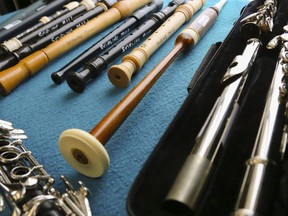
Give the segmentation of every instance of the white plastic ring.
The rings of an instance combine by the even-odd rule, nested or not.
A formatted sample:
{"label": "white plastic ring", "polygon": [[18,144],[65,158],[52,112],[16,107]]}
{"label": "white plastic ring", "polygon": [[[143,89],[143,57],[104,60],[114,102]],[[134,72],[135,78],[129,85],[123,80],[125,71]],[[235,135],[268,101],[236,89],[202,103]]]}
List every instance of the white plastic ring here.
{"label": "white plastic ring", "polygon": [[94,137],[90,134],[82,130],[78,129],[70,129],[63,131],[59,138],[59,148],[61,153],[66,161],[76,170],[82,174],[86,176],[95,178],[103,175],[107,170],[109,168],[110,162],[109,156],[103,145]]}

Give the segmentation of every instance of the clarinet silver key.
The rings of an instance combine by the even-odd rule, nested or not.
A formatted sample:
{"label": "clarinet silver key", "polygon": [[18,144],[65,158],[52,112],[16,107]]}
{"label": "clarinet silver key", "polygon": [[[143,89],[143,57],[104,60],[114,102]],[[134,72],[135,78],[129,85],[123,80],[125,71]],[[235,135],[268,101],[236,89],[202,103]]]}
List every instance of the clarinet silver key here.
{"label": "clarinet silver key", "polygon": [[20,129],[14,129],[12,123],[5,121],[0,119],[0,138],[5,138],[22,139],[27,139],[27,136],[26,136],[24,131]]}
{"label": "clarinet silver key", "polygon": [[70,182],[62,175],[61,178],[66,188],[66,192],[61,195],[53,186],[55,181],[45,170],[41,164],[33,157],[32,152],[27,150],[19,136],[27,140],[24,130],[14,129],[12,124],[6,121],[0,120],[0,212],[5,211],[4,198],[10,204],[13,216],[34,216],[41,215],[41,212],[50,213],[54,215],[59,215],[92,216],[88,199],[89,191],[82,182],[79,181],[79,187],[76,191]]}
{"label": "clarinet silver key", "polygon": [[4,203],[4,199],[2,195],[0,195],[0,212],[3,212],[5,207]]}

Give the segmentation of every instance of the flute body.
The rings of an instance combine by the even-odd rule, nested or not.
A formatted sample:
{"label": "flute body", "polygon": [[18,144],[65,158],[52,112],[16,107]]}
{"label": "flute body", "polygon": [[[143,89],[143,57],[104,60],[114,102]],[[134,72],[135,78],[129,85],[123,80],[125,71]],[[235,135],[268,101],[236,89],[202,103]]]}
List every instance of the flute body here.
{"label": "flute body", "polygon": [[[71,3],[71,2],[63,6],[63,9],[59,10],[57,10],[54,14],[41,17],[38,22],[38,23],[26,29],[22,32],[16,35],[17,38],[29,33],[37,28],[41,26],[45,23],[45,20],[50,20],[55,19],[62,14],[67,12],[67,8],[64,6],[72,4]],[[22,11],[18,13],[21,14],[23,10],[23,16],[24,17],[20,16],[19,19],[26,17],[24,15],[26,13],[25,10],[29,11],[30,6],[31,8],[34,7],[34,3],[36,8],[38,4],[40,7],[39,2],[41,5],[41,1],[43,5],[43,3],[45,2],[40,0],[40,1],[35,2],[29,6],[21,10]],[[15,16],[15,22],[17,22],[17,18]],[[5,21],[7,21],[7,24],[9,23],[9,19]],[[45,7],[45,5],[43,6],[42,4],[42,7],[38,9],[40,9],[43,7]],[[34,10],[32,13],[32,11],[29,13],[33,14]],[[2,56],[2,53],[0,53],[0,56]],[[6,24],[4,25],[2,25],[2,27],[6,25]],[[47,2],[45,3],[46,5],[47,3]],[[77,4],[79,4],[78,1]],[[29,16],[29,14],[26,15]],[[0,25],[1,27],[1,23]],[[17,17],[17,14],[16,15]],[[12,17],[13,19],[13,16]],[[5,44],[5,41],[4,42]]]}
{"label": "flute body", "polygon": [[166,202],[171,209],[178,208],[184,211],[188,209],[194,211],[205,186],[207,183],[210,172],[211,173],[214,160],[218,156],[218,152],[225,144],[225,140],[237,115],[239,106],[238,101],[242,90],[257,54],[260,47],[261,43],[258,39],[252,39],[248,41],[245,49],[241,55],[235,57],[222,79],[222,83],[226,86],[221,95],[216,101],[209,115],[195,140],[195,145],[190,154],[184,163],[166,198]]}
{"label": "flute body", "polygon": [[25,80],[36,73],[51,61],[56,58],[83,42],[92,36],[118,21],[127,17],[131,14],[136,10],[151,2],[151,0],[123,0],[115,4],[106,12],[101,14],[84,25],[76,29],[71,33],[66,35],[59,40],[49,45],[45,48],[41,50],[35,52],[27,57],[23,59],[16,65],[10,68],[5,70],[0,73],[0,95],[7,95],[15,88]]}
{"label": "flute body", "polygon": [[[58,10],[53,14],[48,16],[44,16],[39,19],[38,23],[27,29],[21,33],[16,36],[17,39],[24,36],[48,23],[49,22],[56,19],[64,14],[65,14],[69,11],[70,11],[79,6],[79,2],[75,1],[73,1],[63,6],[64,7],[60,10]],[[4,41],[3,45],[5,43]],[[3,55],[2,53],[1,56]]]}
{"label": "flute body", "polygon": [[[288,56],[288,26],[284,26],[285,33],[279,36],[277,36],[268,43],[267,47],[271,49],[275,48],[280,42],[282,47],[276,65],[273,77],[266,97],[266,101],[254,146],[251,157],[247,162],[247,169],[244,177],[235,209],[234,216],[244,216],[269,215],[269,212],[263,212],[263,205],[268,206],[272,203],[265,203],[265,197],[271,196],[271,194],[265,194],[266,189],[265,186],[271,187],[272,186],[263,184],[270,178],[274,178],[274,176],[269,176],[276,168],[277,163],[281,158],[281,149],[282,143],[275,143],[275,130],[282,121],[286,118],[287,94],[287,88]],[[271,153],[276,151],[276,155]],[[283,143],[285,146],[287,143]]]}

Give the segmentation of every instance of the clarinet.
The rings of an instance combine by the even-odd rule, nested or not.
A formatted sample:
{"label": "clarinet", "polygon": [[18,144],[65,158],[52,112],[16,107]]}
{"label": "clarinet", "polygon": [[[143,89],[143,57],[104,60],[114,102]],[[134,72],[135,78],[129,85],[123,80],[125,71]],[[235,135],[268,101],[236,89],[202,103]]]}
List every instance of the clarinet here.
{"label": "clarinet", "polygon": [[265,32],[272,32],[273,26],[273,19],[276,13],[277,9],[277,0],[265,0],[264,4],[259,7],[258,6],[258,11],[247,16],[241,20],[241,24],[242,24],[240,31],[241,35],[246,38],[258,38]]}
{"label": "clarinet", "polygon": [[243,179],[235,210],[233,213],[234,216],[247,215],[251,216],[258,215],[269,215],[269,212],[266,212],[264,206],[270,206],[274,202],[267,201],[266,197],[271,197],[271,193],[266,192],[273,186],[271,183],[275,177],[274,173],[281,160],[283,153],[280,149],[285,149],[286,143],[281,143],[281,138],[276,143],[277,137],[277,129],[283,125],[285,132],[285,127],[283,123],[287,117],[286,115],[287,109],[287,92],[288,52],[288,25],[284,27],[284,33],[275,37],[268,43],[267,48],[272,49],[276,48],[281,43],[281,48],[271,83],[266,97],[266,101],[260,124],[251,157],[247,162],[247,167],[244,179]]}
{"label": "clarinet", "polygon": [[92,216],[92,215],[87,197],[89,195],[89,191],[82,182],[78,181],[80,186],[78,190],[74,190],[70,182],[62,175],[61,178],[66,187],[66,193],[61,195],[53,186],[55,181],[38,162],[33,156],[31,151],[27,150],[23,143],[23,140],[27,139],[24,130],[14,129],[12,123],[6,121],[0,120],[0,210],[4,210],[4,197],[10,205],[12,210],[12,215],[36,215],[34,216],[47,215],[63,216],[67,215]]}
{"label": "clarinet", "polygon": [[162,8],[163,2],[162,0],[152,0],[154,1],[141,8],[136,11],[130,16],[121,24],[101,39],[94,44],[89,48],[79,55],[66,65],[59,70],[51,74],[52,81],[56,84],[61,84],[65,79],[68,72],[76,70],[81,68],[84,64],[86,62],[90,60],[104,52],[131,33],[134,30],[144,23],[150,16],[153,13]]}
{"label": "clarinet", "polygon": [[98,15],[108,10],[111,6],[117,2],[116,0],[103,0],[103,3],[97,3],[95,7],[87,12],[82,14],[76,18],[73,22],[69,22],[60,28],[41,38],[37,42],[32,41],[28,42],[24,45],[23,45],[18,49],[14,51],[9,54],[5,58],[0,61],[0,71],[8,68],[18,63],[22,59],[28,56],[34,52],[60,39],[64,36],[70,33],[75,29],[80,27],[84,25],[94,18]]}
{"label": "clarinet", "polygon": [[78,93],[83,92],[85,88],[89,81],[91,81],[100,75],[103,71],[107,69],[108,65],[120,55],[131,49],[143,40],[150,35],[167,19],[172,15],[179,5],[185,4],[185,0],[172,0],[167,6],[160,11],[151,15],[149,19],[136,29],[129,35],[121,41],[115,45],[106,52],[100,55],[86,63],[83,70],[79,72],[71,72],[67,74],[66,80],[69,87],[74,91]]}
{"label": "clarinet", "polygon": [[[71,2],[67,5],[63,6],[67,8],[71,7],[70,8],[70,12],[68,12],[56,19],[50,22],[49,23],[49,19],[45,22],[48,22],[40,28],[38,28],[28,34],[26,34],[19,36],[13,38],[3,43],[0,47],[0,56],[2,56],[8,54],[8,53],[18,49],[24,44],[31,42],[34,42],[46,36],[66,25],[68,24],[66,23],[72,22],[80,15],[86,11],[88,11],[94,8],[95,8],[96,4],[97,4],[97,0],[82,0],[80,3],[76,2]],[[45,20],[45,18],[42,19]]]}

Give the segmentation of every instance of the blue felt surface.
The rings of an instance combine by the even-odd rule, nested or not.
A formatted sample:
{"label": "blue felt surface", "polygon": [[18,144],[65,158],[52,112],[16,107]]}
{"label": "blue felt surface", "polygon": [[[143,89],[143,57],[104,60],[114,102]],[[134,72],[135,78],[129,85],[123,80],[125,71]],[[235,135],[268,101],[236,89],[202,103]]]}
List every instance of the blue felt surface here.
{"label": "blue felt surface", "polygon": [[[91,191],[90,202],[93,215],[102,216],[127,215],[125,205],[127,194],[133,181],[147,158],[161,137],[163,133],[175,115],[187,95],[186,88],[206,51],[212,43],[223,41],[239,16],[240,10],[247,4],[248,0],[229,0],[223,10],[215,24],[199,43],[188,53],[179,57],[167,70],[106,145],[107,150],[111,159],[111,167],[105,175],[98,179],[92,179],[79,174],[70,167],[65,161],[58,150],[57,141],[62,131],[71,128],[78,128],[89,132],[121,98],[153,68],[172,48],[176,37],[182,28],[155,53],[139,74],[133,77],[131,85],[126,89],[116,89],[109,81],[106,73],[101,76],[87,87],[84,93],[80,94],[72,92],[65,82],[58,87],[50,80],[50,74],[58,69],[107,33],[111,31],[112,27],[99,34],[51,63],[32,78],[25,82],[6,97],[0,97],[1,114],[0,118],[12,122],[15,127],[24,129],[30,138],[24,143],[37,159],[56,180],[56,188],[63,192],[64,186],[60,183],[59,176],[63,174],[74,183],[81,179]],[[214,5],[218,0],[207,0],[205,8]],[[10,15],[0,17],[1,22]],[[168,4],[169,0],[164,0],[164,7]],[[120,59],[114,62],[119,63]]]}

